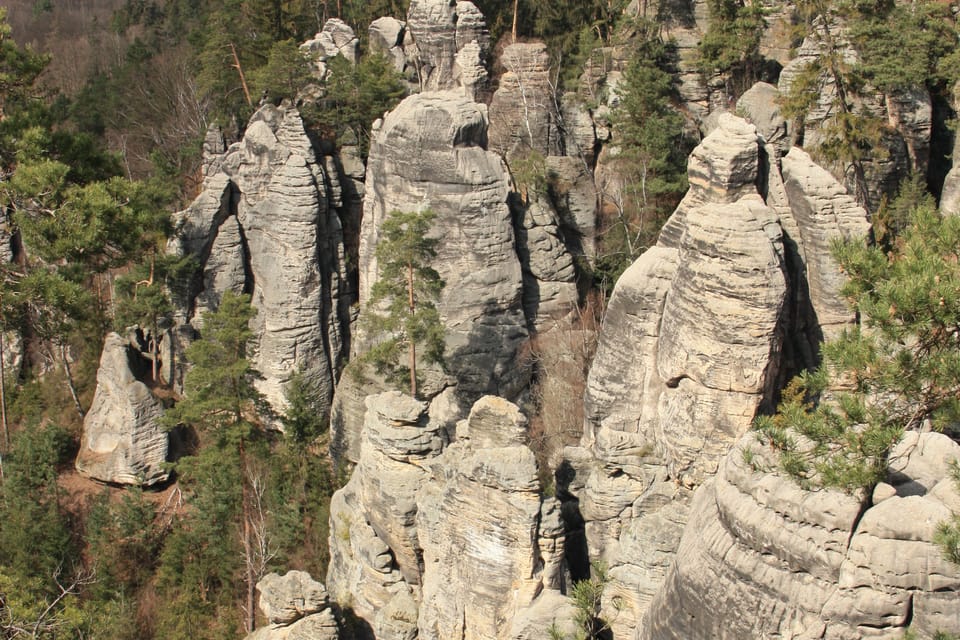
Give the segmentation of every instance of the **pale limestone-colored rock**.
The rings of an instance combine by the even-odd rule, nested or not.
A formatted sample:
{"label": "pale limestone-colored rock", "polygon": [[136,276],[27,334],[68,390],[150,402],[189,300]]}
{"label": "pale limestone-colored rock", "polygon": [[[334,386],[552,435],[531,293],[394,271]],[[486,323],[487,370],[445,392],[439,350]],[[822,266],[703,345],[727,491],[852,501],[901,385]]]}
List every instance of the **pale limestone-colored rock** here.
{"label": "pale limestone-colored rock", "polygon": [[564,228],[576,230],[574,237],[565,237],[566,245],[574,256],[583,256],[592,261],[595,256],[596,213],[597,209],[597,193],[593,175],[582,157],[572,156],[549,156],[546,161],[548,173],[552,174],[554,187],[551,191],[551,199],[556,206]]}
{"label": "pale limestone-colored rock", "polygon": [[308,615],[319,612],[328,606],[327,592],[323,584],[312,579],[305,571],[291,571],[282,576],[275,573],[267,574],[257,584],[257,590],[260,594],[259,605],[261,611],[269,623],[287,625]]}
{"label": "pale limestone-colored rock", "polygon": [[688,179],[690,187],[676,211],[664,225],[660,233],[658,244],[662,246],[676,247],[685,228],[686,213],[700,204],[709,203],[728,203],[737,201],[741,196],[756,193],[757,176],[759,164],[757,128],[742,119],[725,112],[719,116],[717,128],[706,137],[692,152],[688,161]]}
{"label": "pale limestone-colored rock", "polygon": [[[158,422],[163,412],[163,405],[136,376],[133,370],[133,359],[137,357],[125,339],[113,332],[106,337],[97,374],[97,386],[92,404],[84,419],[83,434],[75,466],[80,474],[104,482],[148,486],[168,479],[168,472],[165,467],[168,448],[168,433]],[[142,372],[148,371],[149,364],[143,361],[138,368]]]}
{"label": "pale limestone-colored rock", "polygon": [[336,640],[340,637],[338,624],[330,605],[324,585],[312,579],[305,571],[291,571],[282,576],[272,573],[265,576],[257,583],[260,610],[267,619],[267,624],[248,636],[245,640]]}
{"label": "pale limestone-colored rock", "polygon": [[[521,302],[521,266],[516,254],[512,217],[507,201],[509,183],[502,159],[485,149],[487,124],[485,107],[454,93],[423,93],[407,98],[386,117],[372,144],[368,164],[366,194],[359,249],[360,299],[364,304],[379,273],[374,253],[382,222],[391,211],[433,210],[437,215],[431,233],[442,238],[434,264],[445,284],[437,306],[446,331],[446,364],[466,407],[485,392],[514,398],[529,380],[529,371],[516,363],[519,350],[528,337]],[[442,379],[433,384],[437,390],[443,387]]]}
{"label": "pale limestone-colored rock", "polygon": [[465,95],[474,98],[486,79],[485,62],[489,45],[489,35],[482,15],[472,2],[443,0],[411,0],[407,16],[407,30],[415,43],[415,48],[408,48],[408,60],[413,59],[419,73],[421,89],[427,91],[458,89]]}
{"label": "pale limestone-colored rock", "polygon": [[456,637],[492,639],[505,637],[512,621],[546,592],[559,590],[562,583],[562,527],[558,518],[559,506],[555,500],[542,500],[537,477],[537,465],[532,452],[517,441],[527,422],[515,407],[500,398],[484,397],[475,404],[464,430],[469,438],[450,446],[442,458],[449,472],[432,480],[418,495],[417,529],[423,550],[424,574],[418,638],[437,640]]}
{"label": "pale limestone-colored rock", "polygon": [[382,17],[372,21],[368,29],[369,43],[370,52],[381,52],[391,60],[395,69],[402,72],[406,64],[406,56],[403,49],[405,30],[405,23],[392,17]]}
{"label": "pale limestone-colored rock", "polygon": [[799,229],[799,237],[793,239],[799,243],[800,256],[805,266],[810,300],[823,335],[828,338],[841,328],[854,320],[854,314],[840,292],[845,279],[831,253],[830,244],[834,238],[865,242],[870,228],[866,212],[826,170],[815,164],[807,153],[795,147],[781,161],[784,184],[792,212]]}
{"label": "pale limestone-colored rock", "polygon": [[518,148],[520,156],[531,150],[546,156],[559,154],[560,146],[554,91],[550,77],[550,61],[546,45],[538,42],[525,43],[513,43],[504,48],[500,56],[500,63],[505,69],[499,80],[498,88],[494,93],[489,106],[490,129],[489,133],[490,149],[505,156]]}
{"label": "pale limestone-colored rock", "polygon": [[412,593],[408,590],[401,590],[377,613],[374,622],[374,632],[377,640],[414,640],[417,636],[418,604]]}
{"label": "pale limestone-colored rock", "polygon": [[756,195],[759,145],[755,127],[729,115],[722,115],[717,128],[694,153],[690,163],[691,189],[663,232],[657,246],[643,254],[618,281],[601,330],[598,350],[589,374],[585,402],[587,420],[582,445],[592,453],[593,461],[573,463],[578,476],[586,478],[578,496],[590,557],[607,562],[612,580],[605,591],[603,611],[613,622],[615,636],[632,633],[667,573],[688,516],[693,489],[711,476],[733,442],[748,429],[758,408],[769,401],[775,383],[784,329],[782,322],[787,289],[784,251],[777,214]]}
{"label": "pale limestone-colored rock", "polygon": [[576,306],[578,299],[576,279],[577,275],[572,256],[568,251],[561,233],[559,217],[546,195],[531,194],[527,203],[523,207],[517,230],[517,251],[523,270],[523,302],[526,319],[538,331],[548,330],[560,318],[569,313]]}
{"label": "pale limestone-colored rock", "polygon": [[[373,623],[379,611],[406,589],[419,586],[422,577],[421,550],[415,523],[417,512],[417,494],[430,475],[428,468],[446,445],[446,423],[428,420],[425,403],[393,391],[367,397],[359,462],[346,486],[335,494],[331,507],[331,559],[327,580],[338,602],[349,596],[355,614]],[[401,637],[411,626],[391,617],[392,637]]]}
{"label": "pale limestone-colored rock", "polygon": [[772,145],[782,155],[788,151],[790,145],[787,130],[787,124],[780,112],[779,100],[780,94],[776,87],[764,82],[757,82],[737,100],[737,111],[756,127],[759,135],[763,137],[766,143]]}
{"label": "pale limestone-colored rock", "polygon": [[[931,542],[937,524],[952,515],[951,509],[935,495],[901,497],[891,496],[860,514],[861,506],[854,497],[832,490],[806,491],[778,472],[758,470],[776,468],[776,458],[751,435],[745,436],[724,460],[714,481],[698,490],[673,569],[650,608],[640,638],[745,637],[820,638],[902,638],[906,625],[921,638],[930,638],[936,630],[955,634],[960,628],[960,612],[955,605],[960,597],[960,569],[943,559],[940,548]],[[941,464],[940,450],[935,440],[910,448],[908,469],[924,469]],[[744,449],[753,451],[750,465],[745,461]]]}
{"label": "pale limestone-colored rock", "polygon": [[356,64],[358,58],[359,40],[350,26],[338,18],[330,18],[314,38],[300,45],[300,50],[306,54],[313,56],[318,77],[322,79],[326,77],[327,69],[326,61],[340,55],[352,64]]}
{"label": "pale limestone-colored rock", "polygon": [[215,309],[224,290],[250,291],[257,314],[250,326],[255,334],[248,351],[253,364],[262,376],[256,384],[276,411],[285,409],[285,386],[294,372],[301,370],[320,402],[320,411],[327,411],[335,382],[341,370],[351,294],[347,289],[342,227],[337,213],[329,206],[326,184],[339,185],[339,180],[329,180],[324,166],[336,169],[337,165],[317,156],[295,108],[266,105],[253,116],[242,141],[231,146],[219,160],[219,172],[206,178],[204,190],[187,210],[178,215],[176,235],[168,250],[177,254],[195,256],[203,269],[203,290],[192,292],[193,317],[182,311],[175,334],[189,336],[192,328],[202,327],[202,313]]}
{"label": "pale limestone-colored rock", "polygon": [[197,296],[193,323],[195,327],[202,328],[203,313],[216,311],[225,292],[230,290],[235,294],[242,294],[247,285],[249,276],[246,269],[246,260],[240,226],[235,216],[229,216],[218,228],[210,248],[209,256],[203,267],[203,288]]}
{"label": "pale limestone-colored rock", "polygon": [[[884,130],[881,141],[874,145],[876,153],[867,150],[860,162],[865,180],[865,199],[871,211],[876,211],[884,196],[893,197],[903,176],[913,170],[925,173],[929,157],[929,146],[932,127],[932,101],[926,89],[898,91],[885,95],[867,86],[855,92],[848,85],[845,98],[852,112],[876,118],[888,125]],[[813,33],[804,39],[795,56],[781,72],[778,86],[782,94],[787,95],[801,73],[824,53],[825,41],[834,42],[837,54],[844,64],[854,66],[859,62],[859,55],[849,40],[848,30],[843,21],[836,18],[825,21],[818,18],[813,25]],[[824,140],[831,120],[837,113],[837,89],[832,75],[825,69],[820,75],[817,93],[818,99],[808,112],[803,124],[802,140],[804,148],[814,153]],[[857,192],[854,174],[847,161],[824,164],[852,192]]]}

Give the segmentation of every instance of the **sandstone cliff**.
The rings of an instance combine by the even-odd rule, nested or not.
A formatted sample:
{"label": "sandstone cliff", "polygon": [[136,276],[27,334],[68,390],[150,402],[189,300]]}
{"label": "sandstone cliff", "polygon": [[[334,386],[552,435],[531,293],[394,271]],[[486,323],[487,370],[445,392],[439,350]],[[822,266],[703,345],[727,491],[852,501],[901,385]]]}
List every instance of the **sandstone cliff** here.
{"label": "sandstone cliff", "polygon": [[[640,257],[617,284],[601,331],[599,347],[589,375],[585,403],[587,421],[582,446],[567,451],[577,475],[570,490],[578,498],[590,557],[607,562],[612,579],[604,604],[617,636],[628,637],[641,622],[673,561],[686,520],[697,510],[690,505],[694,489],[713,476],[730,447],[749,427],[758,410],[769,408],[784,362],[782,353],[806,284],[796,280],[798,272],[813,282],[837,282],[840,277],[836,265],[824,261],[820,236],[864,237],[867,229],[865,212],[841,198],[842,188],[825,172],[817,173],[808,158],[790,159],[806,168],[805,181],[794,168],[786,194],[787,201],[774,208],[756,192],[762,173],[761,141],[753,126],[725,114],[717,127],[692,154],[689,165],[690,190],[662,232],[657,246]],[[821,296],[812,284],[814,317],[829,323],[833,289]],[[817,194],[833,188],[837,199],[817,199]],[[788,237],[795,224],[800,227],[799,238]],[[804,264],[799,272],[790,265]]]}
{"label": "sandstone cliff", "polygon": [[276,410],[285,408],[284,386],[294,372],[301,370],[327,407],[346,354],[351,294],[346,280],[342,224],[327,185],[339,182],[336,163],[329,163],[316,152],[294,107],[262,107],[251,120],[243,139],[209,162],[203,191],[187,210],[177,215],[177,231],[170,250],[195,256],[203,271],[185,310],[179,334],[189,336],[191,326],[202,333],[202,313],[215,308],[225,290],[250,293],[257,314],[252,324],[255,334],[251,347],[251,361],[262,376],[256,385]]}

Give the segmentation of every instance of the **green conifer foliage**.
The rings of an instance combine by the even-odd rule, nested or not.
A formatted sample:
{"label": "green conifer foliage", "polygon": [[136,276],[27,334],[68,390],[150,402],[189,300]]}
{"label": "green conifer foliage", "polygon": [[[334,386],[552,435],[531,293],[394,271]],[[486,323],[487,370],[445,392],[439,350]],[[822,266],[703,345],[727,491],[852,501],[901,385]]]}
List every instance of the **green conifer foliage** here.
{"label": "green conifer foliage", "polygon": [[889,451],[907,429],[919,429],[927,420],[937,429],[956,429],[960,416],[960,217],[941,217],[929,201],[922,201],[911,213],[908,227],[889,253],[878,247],[837,243],[833,250],[849,279],[843,291],[860,315],[861,323],[823,346],[824,363],[818,370],[804,374],[790,384],[775,415],[760,417],[755,423],[762,440],[779,451],[782,468],[806,486],[833,486],[849,491],[868,490],[886,477]]}
{"label": "green conifer foliage", "polygon": [[[436,248],[438,240],[428,236],[436,212],[428,210],[421,212],[391,212],[384,222],[375,252],[380,270],[380,277],[372,288],[365,314],[365,323],[371,333],[378,340],[374,347],[364,356],[364,360],[374,364],[378,372],[400,378],[406,373],[409,377],[409,390],[412,396],[417,397],[417,361],[442,364],[445,345],[443,326],[435,304],[444,285],[438,273],[432,268],[431,263],[437,256]],[[417,345],[422,345],[421,354],[417,354]],[[403,358],[406,350],[406,365],[401,364]]]}

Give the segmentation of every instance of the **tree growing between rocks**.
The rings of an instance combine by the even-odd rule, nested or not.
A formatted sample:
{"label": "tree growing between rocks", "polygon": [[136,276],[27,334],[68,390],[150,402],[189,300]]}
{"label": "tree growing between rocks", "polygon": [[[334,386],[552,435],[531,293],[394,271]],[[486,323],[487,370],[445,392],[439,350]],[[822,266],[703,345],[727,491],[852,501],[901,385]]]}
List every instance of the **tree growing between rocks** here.
{"label": "tree growing between rocks", "polygon": [[[379,267],[379,278],[372,288],[365,315],[365,325],[377,341],[363,359],[372,363],[378,372],[397,379],[407,374],[410,394],[416,399],[418,392],[417,361],[434,364],[442,364],[445,345],[443,327],[436,304],[444,284],[439,274],[430,264],[437,256],[438,239],[427,236],[437,213],[430,210],[419,212],[392,211],[384,222],[375,252]],[[406,365],[401,364],[404,350],[406,351]],[[418,344],[423,346],[418,357]]]}
{"label": "tree growing between rocks", "polygon": [[905,431],[929,427],[955,432],[960,421],[960,277],[960,217],[942,217],[929,197],[912,209],[908,225],[889,253],[880,248],[837,242],[833,251],[849,279],[843,291],[861,318],[861,326],[849,329],[823,346],[824,363],[816,370],[803,373],[787,387],[776,415],[759,417],[755,425],[761,440],[779,452],[781,468],[805,487],[832,486],[851,492],[864,491],[867,499],[873,486],[887,477],[889,452]]}
{"label": "tree growing between rocks", "polygon": [[203,337],[187,347],[186,356],[192,366],[184,379],[184,398],[163,417],[168,426],[189,425],[201,434],[201,460],[215,452],[235,464],[235,478],[240,488],[239,504],[240,538],[242,546],[245,599],[244,626],[248,633],[254,629],[255,605],[255,586],[265,565],[259,554],[265,548],[257,538],[262,524],[261,497],[249,449],[258,434],[256,422],[260,397],[253,384],[255,373],[246,357],[246,347],[253,334],[248,325],[255,313],[247,295],[237,295],[228,290],[224,295],[217,310],[203,315]]}

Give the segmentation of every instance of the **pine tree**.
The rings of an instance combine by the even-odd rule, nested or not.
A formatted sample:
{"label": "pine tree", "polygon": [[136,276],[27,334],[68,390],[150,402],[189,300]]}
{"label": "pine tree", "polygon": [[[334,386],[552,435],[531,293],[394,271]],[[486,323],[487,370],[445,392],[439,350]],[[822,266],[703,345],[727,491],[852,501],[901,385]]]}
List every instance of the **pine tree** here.
{"label": "pine tree", "polygon": [[[444,285],[439,275],[429,264],[437,257],[436,247],[439,240],[427,236],[436,213],[427,210],[422,212],[391,212],[384,222],[375,252],[380,271],[379,278],[372,288],[366,310],[365,323],[371,332],[380,341],[365,355],[365,360],[372,362],[380,373],[409,373],[409,392],[416,398],[418,393],[417,370],[418,356],[423,362],[442,364],[445,345],[443,327],[435,304]],[[399,365],[404,347],[407,353],[407,367]],[[417,355],[417,344],[423,345],[422,355]]]}
{"label": "pine tree", "polygon": [[217,310],[203,315],[203,337],[186,348],[186,357],[192,366],[184,379],[184,398],[163,417],[168,426],[187,425],[199,431],[202,446],[199,461],[201,470],[210,455],[233,466],[232,477],[237,478],[240,490],[239,510],[235,512],[240,522],[244,561],[245,611],[245,628],[248,633],[253,631],[255,611],[255,585],[257,580],[254,533],[257,525],[249,455],[250,444],[258,434],[256,427],[257,408],[262,402],[253,382],[255,373],[246,357],[246,347],[253,334],[248,325],[255,314],[247,295],[239,295],[226,291]]}
{"label": "pine tree", "polygon": [[862,327],[852,328],[823,346],[824,364],[815,371],[805,373],[788,385],[776,415],[760,417],[755,424],[763,440],[779,451],[781,468],[807,486],[833,486],[849,491],[868,490],[886,477],[889,451],[907,429],[918,429],[928,422],[936,429],[955,429],[960,417],[960,264],[960,217],[941,217],[929,200],[921,201],[911,213],[908,227],[889,253],[878,247],[837,243],[833,251],[849,279],[843,291],[861,317]]}

